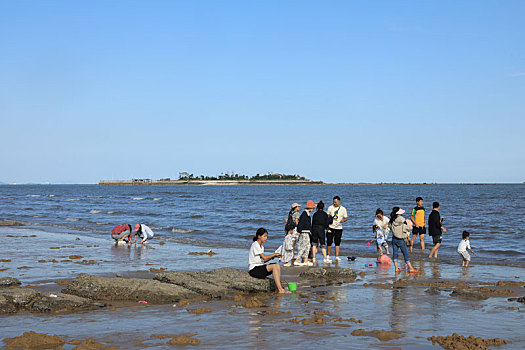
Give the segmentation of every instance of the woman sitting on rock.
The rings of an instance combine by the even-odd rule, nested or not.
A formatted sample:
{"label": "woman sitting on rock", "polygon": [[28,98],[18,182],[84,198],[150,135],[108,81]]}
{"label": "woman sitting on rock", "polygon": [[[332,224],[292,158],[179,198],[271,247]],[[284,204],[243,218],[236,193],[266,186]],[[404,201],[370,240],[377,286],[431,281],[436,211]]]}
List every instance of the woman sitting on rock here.
{"label": "woman sitting on rock", "polygon": [[280,280],[281,272],[280,265],[275,263],[269,264],[264,264],[267,262],[275,258],[281,257],[281,254],[275,254],[265,255],[263,244],[268,240],[268,234],[267,230],[263,228],[259,228],[253,238],[253,243],[251,246],[249,253],[249,275],[255,278],[263,279],[272,274],[278,292],[284,294],[290,294],[291,292],[283,289]]}

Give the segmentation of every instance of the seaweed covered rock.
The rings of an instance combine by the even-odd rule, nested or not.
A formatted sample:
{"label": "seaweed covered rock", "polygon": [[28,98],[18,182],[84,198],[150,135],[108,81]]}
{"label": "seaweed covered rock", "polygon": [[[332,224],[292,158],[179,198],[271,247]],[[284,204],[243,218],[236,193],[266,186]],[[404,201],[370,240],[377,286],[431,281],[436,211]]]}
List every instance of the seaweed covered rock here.
{"label": "seaweed covered rock", "polygon": [[5,289],[0,289],[0,313],[13,313],[18,311],[19,309],[27,307],[30,303],[40,297],[40,293],[34,289],[26,288],[9,288]]}
{"label": "seaweed covered rock", "polygon": [[186,299],[196,297],[196,293],[188,289],[175,284],[163,283],[156,280],[133,278],[116,278],[92,276],[87,274],[80,274],[76,279],[72,280],[62,292],[65,293],[95,300],[115,300],[132,301],[145,300],[149,303],[168,303],[177,302],[181,299]]}
{"label": "seaweed covered rock", "polygon": [[105,306],[104,304],[94,302],[88,299],[60,293],[44,295],[34,289],[26,288],[11,288],[7,289],[0,289],[0,314],[7,314],[16,313],[20,311],[41,312],[73,312],[83,310],[90,310]]}
{"label": "seaweed covered rock", "polygon": [[65,343],[65,340],[60,338],[56,335],[48,335],[31,331],[23,333],[21,336],[10,338],[2,339],[8,350],[13,349],[62,349],[62,347]]}
{"label": "seaweed covered rock", "polygon": [[29,309],[33,312],[51,312],[53,313],[78,311],[91,310],[107,306],[104,304],[95,302],[89,299],[62,293],[58,293],[56,294],[51,294],[43,296],[32,303]]}
{"label": "seaweed covered rock", "polygon": [[312,268],[307,270],[303,272],[298,276],[311,279],[318,279],[320,278],[330,280],[342,280],[346,282],[350,281],[354,281],[356,279],[357,275],[353,269],[349,268],[326,268],[321,267],[317,268]]}
{"label": "seaweed covered rock", "polygon": [[243,270],[228,268],[222,268],[217,270],[207,271],[183,272],[176,272],[158,273],[153,279],[166,283],[177,285],[183,287],[201,295],[216,298],[225,298],[240,293],[252,293],[269,292],[275,290],[275,285],[273,279],[259,279],[251,277],[247,271]]}
{"label": "seaweed covered rock", "polygon": [[452,335],[448,336],[436,336],[428,337],[427,340],[431,341],[434,345],[436,343],[446,350],[457,350],[461,349],[468,350],[489,350],[488,346],[498,346],[510,343],[505,340],[499,338],[491,339],[484,339],[480,337],[469,336],[467,337],[458,335],[457,333],[453,333]]}
{"label": "seaweed covered rock", "polygon": [[21,285],[21,283],[18,279],[11,277],[2,277],[4,278],[0,278],[0,288],[8,287],[13,286]]}

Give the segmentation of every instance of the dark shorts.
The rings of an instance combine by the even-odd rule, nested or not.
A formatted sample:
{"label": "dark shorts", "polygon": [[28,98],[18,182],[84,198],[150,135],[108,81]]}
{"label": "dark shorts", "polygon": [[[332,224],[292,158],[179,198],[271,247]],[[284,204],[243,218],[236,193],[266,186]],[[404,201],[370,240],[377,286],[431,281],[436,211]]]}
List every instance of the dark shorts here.
{"label": "dark shorts", "polygon": [[321,247],[325,246],[325,231],[324,227],[318,227],[314,226],[312,227],[311,236],[311,241],[312,245],[316,246],[318,245]]}
{"label": "dark shorts", "polygon": [[335,246],[340,246],[341,242],[342,234],[343,229],[334,229],[330,228],[328,229],[332,232],[328,232],[326,233],[327,241],[327,246],[331,246],[335,241]]}
{"label": "dark shorts", "polygon": [[255,267],[249,271],[250,276],[260,279],[264,279],[268,276],[272,274],[273,273],[267,270],[267,265],[261,265]]}
{"label": "dark shorts", "polygon": [[426,234],[426,227],[414,227],[412,231],[413,235],[422,235]]}
{"label": "dark shorts", "polygon": [[442,243],[442,235],[434,235],[433,237],[432,235],[433,243],[434,245]]}

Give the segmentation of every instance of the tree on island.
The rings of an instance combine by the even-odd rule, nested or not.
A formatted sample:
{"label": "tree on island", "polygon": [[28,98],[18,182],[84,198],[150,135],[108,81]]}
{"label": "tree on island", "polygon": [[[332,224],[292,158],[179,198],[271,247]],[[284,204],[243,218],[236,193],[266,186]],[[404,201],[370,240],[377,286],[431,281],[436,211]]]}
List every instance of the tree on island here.
{"label": "tree on island", "polygon": [[199,180],[206,181],[204,180],[213,181],[239,181],[243,180],[256,181],[279,180],[307,180],[306,178],[297,174],[291,175],[287,174],[269,173],[265,175],[261,175],[258,173],[254,176],[249,177],[249,176],[242,174],[234,173],[233,171],[230,173],[222,173],[218,176],[210,176],[200,175],[196,177],[194,175],[187,172],[179,172],[179,180],[184,181]]}

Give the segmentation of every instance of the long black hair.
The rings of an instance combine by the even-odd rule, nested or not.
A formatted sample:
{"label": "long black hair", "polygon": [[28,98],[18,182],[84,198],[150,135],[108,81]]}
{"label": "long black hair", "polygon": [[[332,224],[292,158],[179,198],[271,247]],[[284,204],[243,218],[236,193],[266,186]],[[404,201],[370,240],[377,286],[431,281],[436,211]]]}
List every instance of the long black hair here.
{"label": "long black hair", "polygon": [[295,211],[295,209],[299,206],[293,206],[289,212],[289,216],[291,216]]}
{"label": "long black hair", "polygon": [[397,212],[398,212],[400,208],[398,207],[393,207],[392,211],[390,215],[390,219],[389,223],[393,223],[394,221],[397,217]]}
{"label": "long black hair", "polygon": [[255,237],[254,235],[253,240],[254,242],[258,240],[258,238],[268,232],[267,231],[266,229],[261,227],[262,228],[259,228],[256,232]]}
{"label": "long black hair", "polygon": [[325,202],[321,201],[317,204],[317,211],[319,211],[324,209],[324,203]]}

